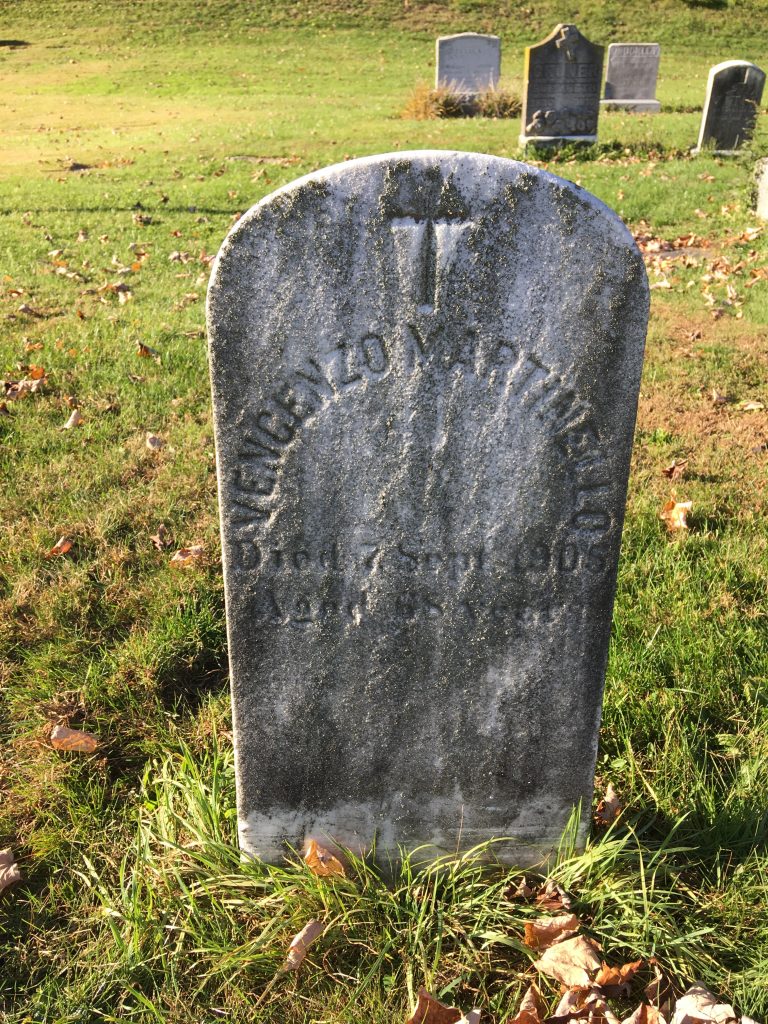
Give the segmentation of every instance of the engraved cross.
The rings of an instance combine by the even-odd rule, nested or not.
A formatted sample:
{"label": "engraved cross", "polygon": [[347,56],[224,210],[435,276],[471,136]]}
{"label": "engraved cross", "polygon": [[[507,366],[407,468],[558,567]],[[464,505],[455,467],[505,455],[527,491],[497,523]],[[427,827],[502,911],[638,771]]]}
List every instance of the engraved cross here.
{"label": "engraved cross", "polygon": [[442,282],[453,261],[459,237],[470,224],[463,206],[449,201],[444,192],[437,200],[424,204],[400,204],[391,208],[390,222],[396,242],[399,274],[404,285],[411,294],[422,313],[432,313],[438,305]]}

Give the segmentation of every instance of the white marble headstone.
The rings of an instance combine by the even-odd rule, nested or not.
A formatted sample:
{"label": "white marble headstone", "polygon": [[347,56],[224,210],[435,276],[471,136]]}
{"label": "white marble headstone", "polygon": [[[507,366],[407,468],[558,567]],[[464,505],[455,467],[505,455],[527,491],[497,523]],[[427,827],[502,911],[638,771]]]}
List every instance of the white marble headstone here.
{"label": "white marble headstone", "polygon": [[436,856],[497,838],[496,856],[523,865],[550,854],[576,805],[588,823],[607,652],[648,306],[647,280],[641,256],[619,217],[583,189],[525,164],[480,154],[424,151],[357,159],[304,177],[260,201],[234,226],[217,256],[209,292],[208,317],[236,754],[240,837],[243,850],[272,861],[310,836],[368,849],[375,838],[379,858],[397,857],[399,844]]}
{"label": "white marble headstone", "polygon": [[498,36],[474,33],[461,33],[451,36],[441,37],[436,40],[436,87],[452,87],[464,94],[476,94],[498,84],[500,72],[501,42]]}

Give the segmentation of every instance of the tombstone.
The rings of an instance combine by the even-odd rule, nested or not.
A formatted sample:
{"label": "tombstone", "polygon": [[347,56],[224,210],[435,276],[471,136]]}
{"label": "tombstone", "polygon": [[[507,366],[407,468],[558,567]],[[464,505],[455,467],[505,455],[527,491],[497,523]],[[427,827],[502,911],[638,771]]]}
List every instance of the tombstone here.
{"label": "tombstone", "polygon": [[544,171],[494,156],[423,150],[354,160],[302,177],[251,208],[228,234],[215,263],[207,303],[235,740],[240,840],[243,850],[271,862],[311,838],[375,852],[381,863],[398,856],[399,843],[426,858],[497,840],[492,851],[500,860],[526,865],[550,854],[575,807],[580,805],[582,839],[589,820],[600,711],[648,304],[647,281],[641,257],[621,219],[587,192]]}
{"label": "tombstone", "polygon": [[451,87],[464,95],[473,95],[497,86],[500,74],[501,42],[498,36],[470,32],[441,37],[436,40],[436,88]]}
{"label": "tombstone", "polygon": [[632,44],[619,43],[609,45],[604,98],[601,102],[601,109],[621,109],[629,112],[648,113],[658,113],[661,106],[655,95],[660,56],[660,45],[656,43]]}
{"label": "tombstone", "polygon": [[699,137],[694,153],[709,149],[723,155],[735,152],[752,136],[765,81],[765,73],[756,65],[746,61],[731,60],[720,63],[710,69]]}
{"label": "tombstone", "polygon": [[768,158],[762,158],[757,163],[755,167],[755,212],[757,217],[763,220],[768,220]]}
{"label": "tombstone", "polygon": [[592,143],[596,141],[602,76],[603,48],[587,40],[574,25],[559,24],[548,37],[539,44],[526,48],[525,55],[521,145],[534,144],[540,145],[557,144],[569,141]]}

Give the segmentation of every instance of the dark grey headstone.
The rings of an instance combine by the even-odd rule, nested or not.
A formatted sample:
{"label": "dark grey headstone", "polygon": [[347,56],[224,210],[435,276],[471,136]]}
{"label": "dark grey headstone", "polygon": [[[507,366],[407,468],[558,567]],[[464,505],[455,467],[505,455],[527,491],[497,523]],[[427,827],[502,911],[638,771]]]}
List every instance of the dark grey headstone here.
{"label": "dark grey headstone", "polygon": [[656,86],[660,57],[660,45],[655,43],[629,44],[620,43],[609,45],[604,99],[600,103],[604,109],[616,108],[634,112],[657,113],[660,109],[660,104],[655,97]]}
{"label": "dark grey headstone", "polygon": [[501,42],[499,36],[473,33],[462,33],[450,36],[441,37],[436,40],[436,88],[451,87],[464,94],[473,95],[496,86],[500,76]]}
{"label": "dark grey headstone", "polygon": [[751,138],[755,125],[757,112],[762,96],[766,75],[758,66],[749,62],[733,60],[720,63],[710,69],[698,143],[695,152],[708,148],[723,153],[734,152]]}
{"label": "dark grey headstone", "polygon": [[495,851],[503,860],[527,863],[549,853],[578,802],[587,823],[648,302],[645,267],[629,233],[614,213],[572,183],[514,161],[474,154],[426,151],[358,159],[302,178],[254,206],[231,231],[218,255],[210,287],[208,314],[242,847],[270,861],[311,836],[366,848],[377,837],[379,857],[396,856],[398,844],[440,854],[503,836]]}
{"label": "dark grey headstone", "polygon": [[545,40],[526,49],[525,54],[521,144],[547,144],[571,141],[590,143],[596,141],[602,77],[603,48],[587,40],[574,25],[559,24]]}

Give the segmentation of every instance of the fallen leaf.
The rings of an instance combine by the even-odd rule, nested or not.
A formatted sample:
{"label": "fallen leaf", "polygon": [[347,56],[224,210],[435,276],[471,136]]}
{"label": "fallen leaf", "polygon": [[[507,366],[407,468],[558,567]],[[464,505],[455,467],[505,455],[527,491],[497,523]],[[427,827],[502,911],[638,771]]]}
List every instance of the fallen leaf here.
{"label": "fallen leaf", "polygon": [[576,934],[580,927],[580,922],[574,913],[555,917],[542,918],[526,922],[524,941],[531,949],[545,949],[552,945]]}
{"label": "fallen leaf", "polygon": [[24,348],[25,352],[37,351],[42,350],[44,346],[42,342],[34,342],[28,339],[24,343]]}
{"label": "fallen leaf", "polygon": [[764,402],[754,401],[747,401],[740,403],[739,407],[741,411],[762,411],[765,407]]}
{"label": "fallen leaf", "polygon": [[716,388],[712,388],[711,393],[711,397],[713,404],[717,405],[721,405],[726,404],[728,400],[727,396],[719,392]]}
{"label": "fallen leaf", "polygon": [[607,995],[613,998],[628,996],[632,981],[637,972],[643,965],[643,961],[639,960],[621,966],[611,967],[604,963],[595,980],[595,984],[604,990]]}
{"label": "fallen leaf", "polygon": [[618,817],[623,809],[612,783],[609,783],[603,797],[598,803],[595,814],[595,819],[598,824],[605,825],[611,825]]}
{"label": "fallen leaf", "polygon": [[719,1003],[714,995],[701,983],[695,983],[677,1001],[672,1019],[672,1024],[694,1024],[694,1022],[714,1022],[714,1024],[726,1024],[739,1020],[731,1004]]}
{"label": "fallen leaf", "polygon": [[80,730],[74,730],[62,725],[55,725],[50,733],[50,741],[53,748],[58,750],[85,753],[92,753],[99,749],[100,743],[96,736],[88,732]]}
{"label": "fallen leaf", "polygon": [[305,957],[309,947],[325,930],[325,925],[316,920],[310,920],[305,926],[291,941],[286,959],[280,970],[286,972],[299,969]]}
{"label": "fallen leaf", "polygon": [[417,1008],[405,1024],[458,1024],[462,1017],[461,1012],[454,1008],[447,1006],[429,994],[425,989],[421,988],[418,994]]}
{"label": "fallen leaf", "polygon": [[675,480],[682,477],[689,460],[685,459],[678,461],[673,459],[670,464],[661,470],[662,475],[671,480]]}
{"label": "fallen leaf", "polygon": [[39,318],[44,318],[46,314],[30,306],[26,303],[22,303],[18,308],[19,312]]}
{"label": "fallen leaf", "polygon": [[655,978],[644,988],[644,995],[647,1000],[660,1011],[664,1018],[668,1018],[670,1014],[671,1004],[675,993],[672,984],[663,974],[653,959],[649,962],[654,969]]}
{"label": "fallen leaf", "polygon": [[80,425],[84,422],[84,418],[76,407],[72,412],[67,422],[63,425],[61,429],[71,429]]}
{"label": "fallen leaf", "polygon": [[161,361],[161,356],[159,352],[141,342],[138,342],[136,353],[139,357],[146,358],[151,358],[160,363]]}
{"label": "fallen leaf", "polygon": [[316,840],[309,838],[306,843],[303,855],[303,859],[311,871],[316,875],[323,877],[329,877],[336,876],[345,877],[346,872],[343,864],[333,853],[321,845]]}
{"label": "fallen leaf", "polygon": [[66,536],[62,536],[52,548],[47,552],[46,557],[50,558],[68,553],[73,546],[73,540]]}
{"label": "fallen leaf", "polygon": [[21,881],[21,874],[17,864],[15,862],[11,849],[0,850],[0,894],[10,886]]}
{"label": "fallen leaf", "polygon": [[175,567],[184,567],[191,564],[203,557],[205,550],[202,545],[196,545],[188,548],[183,548],[176,551],[170,559],[170,564]]}
{"label": "fallen leaf", "polygon": [[11,416],[11,413],[7,406],[6,402],[0,402],[0,415],[7,416]]}
{"label": "fallen leaf", "polygon": [[546,1007],[539,991],[536,985],[532,983],[529,987],[522,999],[517,1015],[513,1018],[510,1024],[540,1024],[546,1015]]}
{"label": "fallen leaf", "polygon": [[621,1023],[624,1024],[666,1024],[665,1018],[655,1006],[644,1004],[640,1004],[632,1014]]}
{"label": "fallen leaf", "polygon": [[692,508],[692,502],[688,501],[679,503],[672,500],[665,503],[660,513],[660,517],[665,523],[669,532],[688,530],[687,515]]}
{"label": "fallen leaf", "polygon": [[150,538],[156,548],[161,551],[170,546],[172,542],[168,536],[168,532],[164,524],[160,523],[157,534],[150,536]]}
{"label": "fallen leaf", "polygon": [[457,1024],[480,1024],[481,1018],[481,1013],[479,1009],[473,1009],[466,1015],[460,1018]]}
{"label": "fallen leaf", "polygon": [[582,935],[559,942],[545,950],[542,957],[532,965],[542,973],[559,981],[564,985],[586,987],[593,983],[589,973],[599,971],[601,966],[598,946],[594,941]]}
{"label": "fallen leaf", "polygon": [[155,451],[159,451],[165,446],[166,442],[159,436],[151,433],[147,433],[146,438],[146,447],[150,450]]}
{"label": "fallen leaf", "polygon": [[545,910],[554,911],[562,909],[567,910],[571,908],[573,900],[562,886],[556,883],[551,880],[547,880],[543,890],[536,896],[535,901],[540,908]]}

